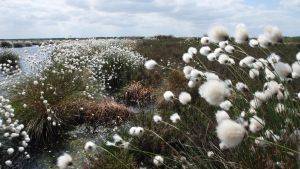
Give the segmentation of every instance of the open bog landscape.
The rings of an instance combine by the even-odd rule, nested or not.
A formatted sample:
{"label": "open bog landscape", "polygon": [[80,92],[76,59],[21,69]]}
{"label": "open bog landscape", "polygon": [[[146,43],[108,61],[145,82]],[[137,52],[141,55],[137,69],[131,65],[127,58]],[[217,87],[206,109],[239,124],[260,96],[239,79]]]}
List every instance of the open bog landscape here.
{"label": "open bog landscape", "polygon": [[[300,2],[296,0],[264,2],[256,1],[217,0],[212,5],[210,1],[186,1],[182,0],[170,1],[155,0],[145,1],[128,0],[111,2],[103,0],[53,1],[23,0],[0,1],[0,12],[7,14],[0,17],[0,169],[157,169],[298,169],[300,164],[300,36],[298,19],[300,8]],[[208,18],[204,17],[198,11],[206,12]],[[19,14],[19,18],[8,17]]]}

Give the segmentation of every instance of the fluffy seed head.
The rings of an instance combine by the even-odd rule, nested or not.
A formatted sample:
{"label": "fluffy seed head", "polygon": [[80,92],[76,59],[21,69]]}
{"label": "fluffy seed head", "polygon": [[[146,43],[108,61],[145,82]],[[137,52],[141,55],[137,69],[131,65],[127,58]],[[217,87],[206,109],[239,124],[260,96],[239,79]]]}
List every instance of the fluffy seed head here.
{"label": "fluffy seed head", "polygon": [[274,26],[267,26],[266,28],[265,26],[264,34],[270,42],[274,44],[278,43],[282,43],[283,41],[283,37],[282,33],[278,27]]}
{"label": "fluffy seed head", "polygon": [[204,46],[200,48],[200,54],[206,56],[211,52],[211,50],[209,46]]}
{"label": "fluffy seed head", "polygon": [[292,65],[292,69],[293,73],[292,71],[292,77],[295,78],[299,78],[300,76],[300,64],[297,60],[297,62],[294,62]]}
{"label": "fluffy seed head", "polygon": [[248,90],[249,90],[248,86],[245,84],[241,82],[237,82],[239,83],[236,83],[236,88],[237,90],[242,92]]}
{"label": "fluffy seed head", "polygon": [[156,155],[153,160],[154,165],[159,166],[163,165],[164,160],[162,156]]}
{"label": "fluffy seed head", "polygon": [[202,45],[209,45],[210,42],[209,37],[202,37],[200,41]]}
{"label": "fluffy seed head", "polygon": [[251,39],[249,42],[249,46],[252,47],[256,47],[260,44],[259,43],[256,39]]}
{"label": "fluffy seed head", "polygon": [[86,143],[84,147],[85,151],[90,152],[97,150],[96,149],[96,144],[90,141],[86,142]]}
{"label": "fluffy seed head", "polygon": [[197,49],[194,47],[189,47],[188,52],[189,53],[193,55],[197,54]]}
{"label": "fluffy seed head", "polygon": [[72,158],[69,154],[65,153],[64,154],[59,157],[58,157],[57,161],[57,165],[59,168],[60,169],[65,169],[70,166],[72,165]]}
{"label": "fluffy seed head", "polygon": [[232,107],[232,103],[228,100],[221,102],[219,106],[221,107],[219,108],[223,108],[222,109],[227,111]]}
{"label": "fluffy seed head", "polygon": [[162,117],[158,115],[154,115],[153,117],[153,121],[156,123],[158,123],[162,121]]}
{"label": "fluffy seed head", "polygon": [[166,91],[163,96],[165,97],[163,98],[167,101],[170,101],[174,99],[175,98],[174,94],[170,91]]}
{"label": "fluffy seed head", "polygon": [[224,120],[220,123],[218,125],[216,129],[217,135],[223,145],[227,148],[232,148],[240,144],[243,139],[246,132],[243,126],[232,120],[228,119],[226,120]]}
{"label": "fluffy seed head", "polygon": [[251,132],[255,133],[259,131],[264,127],[265,123],[262,119],[256,116],[252,116],[254,117],[250,118],[250,122],[249,129]]}
{"label": "fluffy seed head", "polygon": [[231,95],[231,91],[228,87],[223,81],[217,80],[209,80],[200,86],[199,91],[200,96],[206,100],[209,104],[214,105],[218,105],[225,100],[225,98],[230,96]]}
{"label": "fluffy seed head", "polygon": [[180,117],[178,114],[179,113],[175,113],[170,116],[170,120],[174,123],[178,123],[176,122],[180,121],[181,118]]}
{"label": "fluffy seed head", "polygon": [[129,134],[133,136],[139,136],[143,134],[144,133],[144,129],[141,127],[131,127],[129,131]]}
{"label": "fluffy seed head", "polygon": [[216,116],[216,120],[218,124],[222,122],[224,120],[230,119],[230,117],[226,111],[220,110],[221,111],[217,111],[215,115]]}
{"label": "fluffy seed head", "polygon": [[154,60],[149,60],[147,61],[146,61],[144,65],[146,69],[150,70],[154,69],[157,64],[158,63]]}
{"label": "fluffy seed head", "polygon": [[249,38],[249,36],[246,26],[243,24],[239,24],[236,26],[235,33],[235,42],[240,44],[248,42]]}
{"label": "fluffy seed head", "polygon": [[230,45],[226,45],[225,50],[227,52],[231,54],[233,53],[235,49],[234,48],[234,47]]}
{"label": "fluffy seed head", "polygon": [[213,42],[217,43],[221,41],[226,41],[229,37],[229,36],[225,27],[221,26],[215,26],[211,28],[208,33],[209,39]]}
{"label": "fluffy seed head", "polygon": [[189,103],[189,101],[190,103],[192,98],[191,95],[189,93],[185,92],[181,92],[179,96],[179,100],[181,104],[185,105]]}
{"label": "fluffy seed head", "polygon": [[193,55],[189,53],[184,53],[182,57],[183,61],[186,63],[190,63],[193,57]]}
{"label": "fluffy seed head", "polygon": [[299,51],[296,55],[297,62],[298,61],[300,61],[300,53]]}
{"label": "fluffy seed head", "polygon": [[259,71],[256,69],[253,69],[249,70],[249,75],[251,79],[253,79],[259,76]]}
{"label": "fluffy seed head", "polygon": [[271,44],[271,43],[265,35],[259,35],[259,36],[257,40],[260,46],[261,47],[266,48],[270,46]]}

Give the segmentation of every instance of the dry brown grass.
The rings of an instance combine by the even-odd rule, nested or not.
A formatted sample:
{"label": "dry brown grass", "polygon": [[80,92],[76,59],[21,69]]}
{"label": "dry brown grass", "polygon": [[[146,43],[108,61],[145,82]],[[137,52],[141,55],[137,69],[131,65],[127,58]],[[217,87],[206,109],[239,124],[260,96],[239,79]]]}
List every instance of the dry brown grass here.
{"label": "dry brown grass", "polygon": [[154,90],[153,89],[149,87],[145,87],[145,86],[140,83],[142,82],[133,81],[131,84],[126,87],[125,87],[124,91],[124,95],[123,97],[126,103],[132,105],[142,105],[149,104],[154,98],[152,94]]}
{"label": "dry brown grass", "polygon": [[90,125],[95,128],[102,125],[105,126],[110,126],[119,125],[126,121],[133,113],[129,108],[122,104],[120,104],[112,100],[108,99],[104,99],[100,101],[91,100],[83,98],[84,99],[79,99],[69,100],[65,102],[64,102],[57,107],[57,110],[66,112],[67,111],[70,118],[70,123],[74,122],[78,124],[83,123],[89,124]]}

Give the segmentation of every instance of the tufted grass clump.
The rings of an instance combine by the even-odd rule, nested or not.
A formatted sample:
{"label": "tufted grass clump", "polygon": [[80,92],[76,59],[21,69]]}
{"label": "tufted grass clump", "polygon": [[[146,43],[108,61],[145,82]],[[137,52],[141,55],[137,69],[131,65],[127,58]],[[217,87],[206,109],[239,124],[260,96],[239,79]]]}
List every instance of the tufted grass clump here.
{"label": "tufted grass clump", "polygon": [[5,73],[12,73],[14,71],[19,70],[19,58],[18,54],[10,50],[4,50],[0,52],[0,70]]}
{"label": "tufted grass clump", "polygon": [[27,127],[27,131],[32,139],[32,144],[52,146],[49,143],[57,142],[63,136],[65,131],[72,128],[72,123],[68,123],[72,116],[67,112],[61,111],[57,111],[57,108],[60,103],[73,97],[84,97],[83,92],[85,91],[87,82],[85,72],[68,71],[60,68],[60,65],[56,65],[46,70],[45,70],[39,78],[28,79],[24,82],[17,85],[11,92],[12,96],[12,103],[17,111],[16,115]]}
{"label": "tufted grass clump", "polygon": [[131,83],[122,89],[123,90],[122,95],[123,95],[122,97],[126,104],[131,105],[135,105],[144,106],[154,101],[154,91],[151,87],[147,87],[140,82],[138,81],[132,81]]}

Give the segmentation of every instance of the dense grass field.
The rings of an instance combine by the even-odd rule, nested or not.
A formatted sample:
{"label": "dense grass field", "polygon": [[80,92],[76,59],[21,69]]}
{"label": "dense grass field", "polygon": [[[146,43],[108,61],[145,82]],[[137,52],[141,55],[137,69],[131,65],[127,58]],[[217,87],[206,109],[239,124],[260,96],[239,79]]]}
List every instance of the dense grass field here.
{"label": "dense grass field", "polygon": [[[300,38],[276,39],[277,35],[265,46],[260,39],[251,47],[248,42],[238,43],[232,38],[214,42],[210,36],[209,42],[204,38],[178,38],[166,36],[158,36],[154,38],[124,39],[103,39],[63,40],[41,45],[39,53],[48,55],[48,59],[40,63],[32,60],[32,67],[37,67],[41,71],[30,76],[23,75],[16,54],[7,55],[0,54],[0,60],[5,69],[2,74],[6,79],[18,77],[7,85],[5,98],[0,96],[0,168],[32,168],[31,164],[45,162],[39,158],[45,155],[48,161],[43,164],[38,164],[35,168],[70,168],[121,169],[164,168],[169,169],[182,168],[186,169],[215,168],[299,168],[300,151],[300,71]],[[16,65],[19,71],[14,72]]]}

